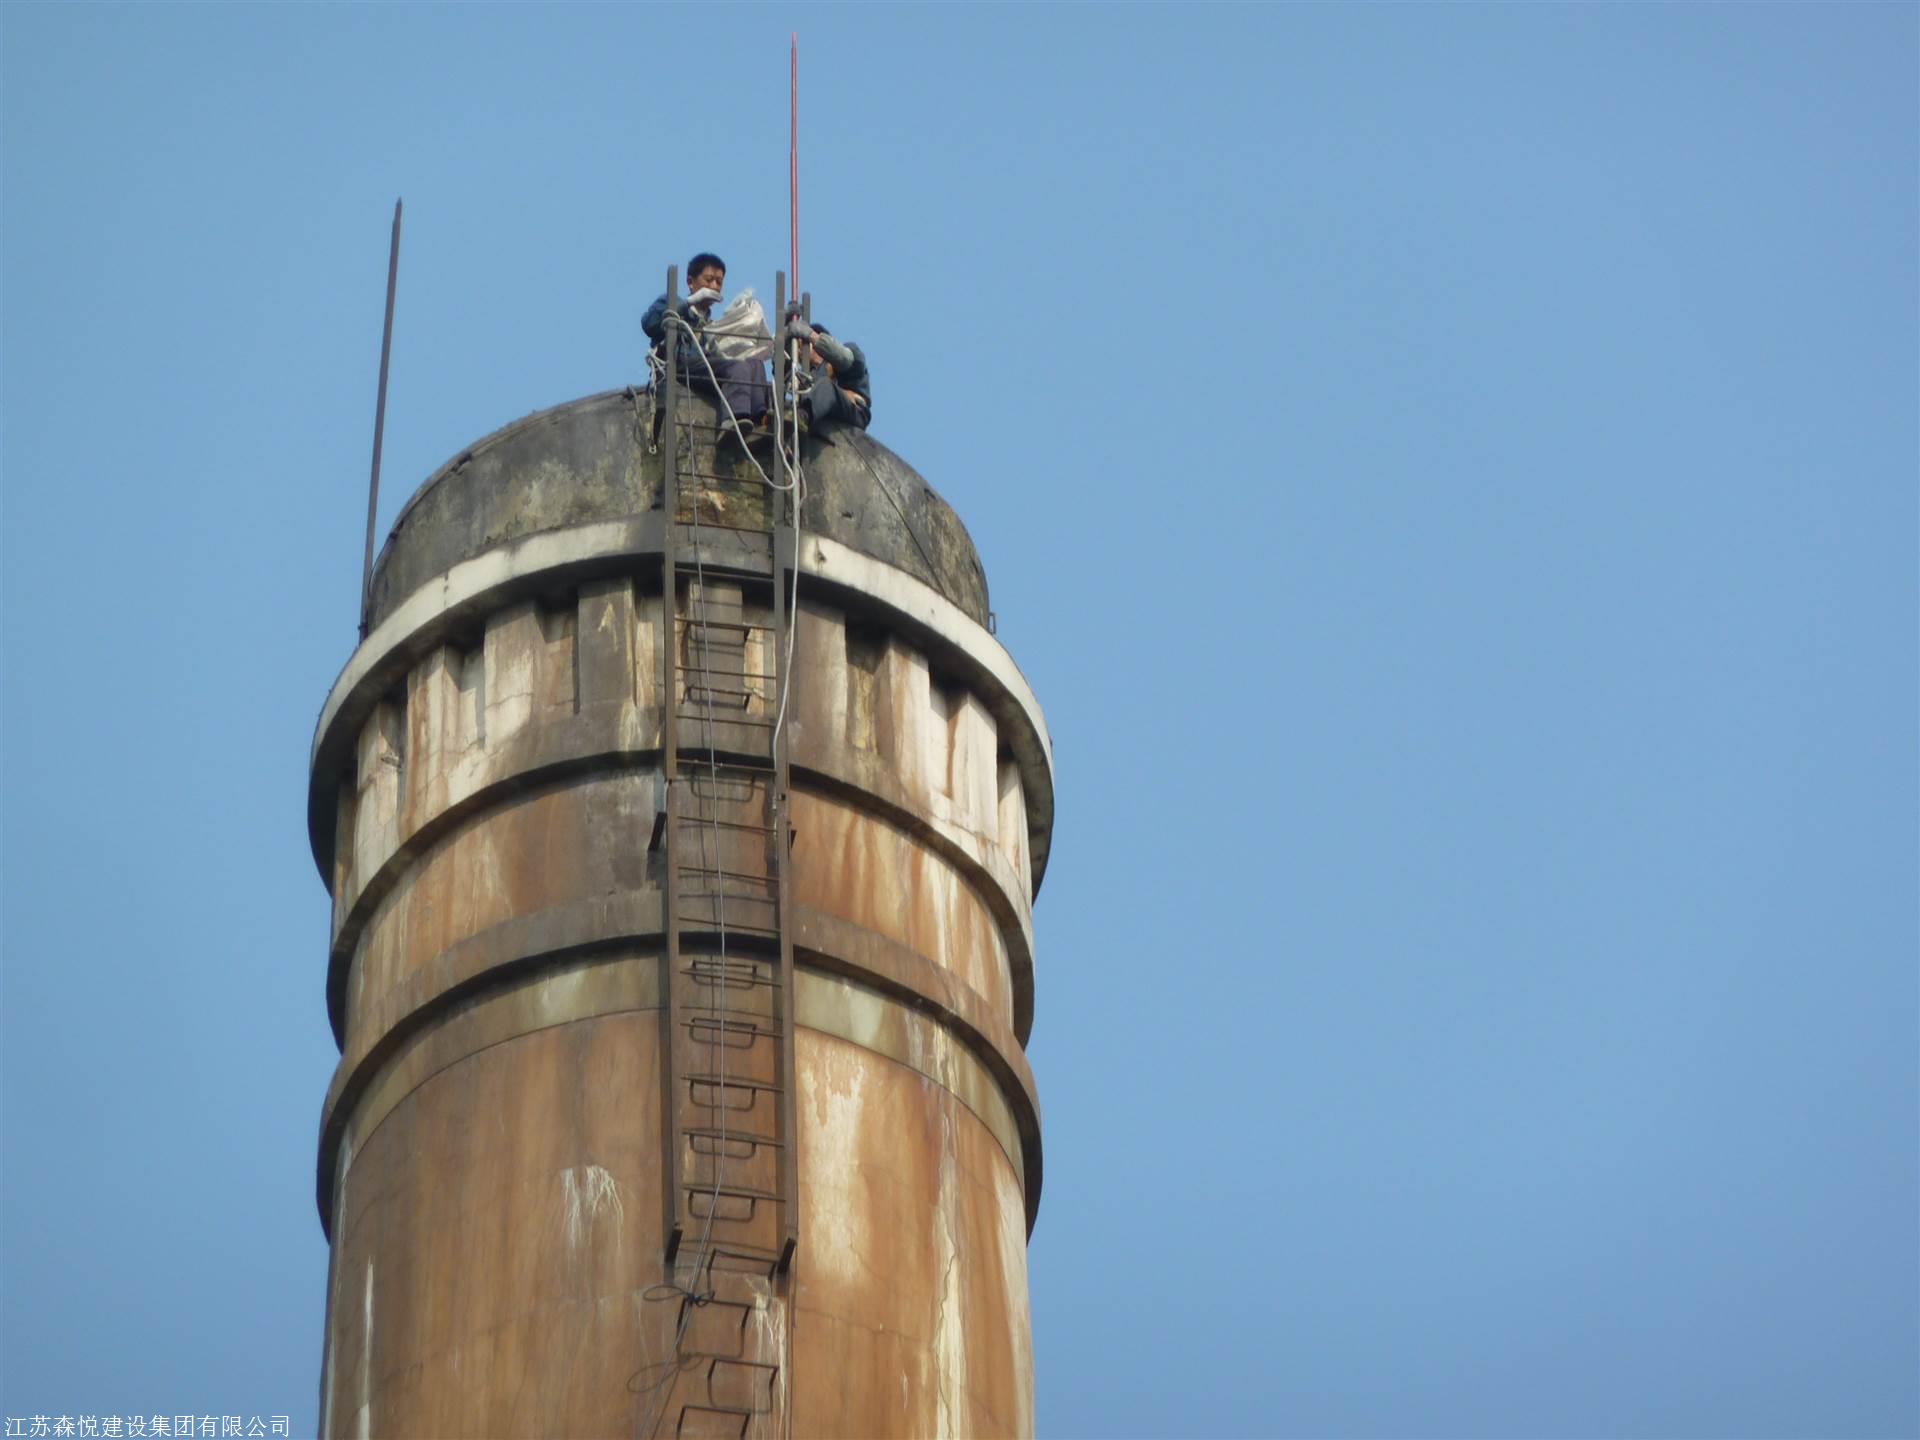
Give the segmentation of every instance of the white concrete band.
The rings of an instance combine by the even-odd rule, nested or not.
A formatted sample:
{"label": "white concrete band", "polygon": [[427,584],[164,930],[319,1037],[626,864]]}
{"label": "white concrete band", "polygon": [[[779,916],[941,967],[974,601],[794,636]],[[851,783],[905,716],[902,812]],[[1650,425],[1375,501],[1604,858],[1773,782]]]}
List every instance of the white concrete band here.
{"label": "white concrete band", "polygon": [[[659,512],[543,532],[511,541],[461,562],[405,598],[356,648],[331,689],[318,718],[310,751],[310,831],[322,877],[332,873],[331,846],[321,855],[319,843],[334,821],[332,791],[317,784],[328,757],[352,754],[353,735],[393,680],[444,636],[452,619],[486,614],[538,589],[556,573],[606,574],[663,552],[663,527]],[[1014,659],[985,628],[921,580],[827,537],[803,533],[799,563],[802,576],[832,588],[853,592],[908,634],[922,634],[963,657],[1001,714],[1009,710],[1024,723],[1009,745],[1021,770],[1031,812],[1051,828],[1053,777],[1052,744],[1037,700]],[[1034,889],[1038,891],[1046,852],[1035,850]]]}

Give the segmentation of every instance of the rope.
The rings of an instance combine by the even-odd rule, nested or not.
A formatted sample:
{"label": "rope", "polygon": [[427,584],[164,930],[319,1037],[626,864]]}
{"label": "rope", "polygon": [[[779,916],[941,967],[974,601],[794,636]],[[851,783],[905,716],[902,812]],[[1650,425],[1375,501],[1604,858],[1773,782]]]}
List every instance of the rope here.
{"label": "rope", "polygon": [[[776,446],[780,468],[789,478],[785,485],[773,481],[749,448],[746,456],[765,485],[778,493],[794,495],[794,566],[788,615],[788,634],[786,638],[786,662],[782,667],[782,690],[771,739],[777,751],[786,713],[797,616],[797,589],[800,566],[800,545],[802,509],[806,496],[803,468],[798,459],[800,433],[798,405],[792,411],[793,440],[790,449]],[[730,424],[739,430],[740,422],[718,381],[711,359],[699,341],[698,332],[679,315],[669,312],[668,323],[678,324],[693,342]],[[775,409],[777,415],[780,397],[775,396]]]}

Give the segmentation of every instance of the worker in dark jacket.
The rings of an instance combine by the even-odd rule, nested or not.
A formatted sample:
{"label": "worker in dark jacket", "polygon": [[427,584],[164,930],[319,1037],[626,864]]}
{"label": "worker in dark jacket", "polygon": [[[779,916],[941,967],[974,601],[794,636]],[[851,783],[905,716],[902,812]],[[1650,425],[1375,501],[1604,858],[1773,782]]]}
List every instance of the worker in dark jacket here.
{"label": "worker in dark jacket", "polygon": [[834,421],[865,429],[870,425],[872,403],[869,370],[859,345],[837,341],[823,325],[807,323],[798,313],[790,312],[785,334],[801,344],[802,395],[800,405],[803,426],[816,430],[823,422]]}
{"label": "worker in dark jacket", "polygon": [[[687,262],[688,294],[680,303],[676,311],[693,334],[682,331],[677,342],[678,367],[682,378],[708,391],[715,387],[734,417],[730,422],[722,409],[722,433],[737,425],[745,439],[748,429],[762,422],[770,407],[770,389],[762,361],[729,359],[710,353],[699,336],[724,288],[725,263],[716,255],[704,251]],[[642,329],[654,343],[656,351],[663,354],[667,323],[667,297],[664,293],[649,306],[642,319]],[[696,346],[707,354],[696,353]]]}

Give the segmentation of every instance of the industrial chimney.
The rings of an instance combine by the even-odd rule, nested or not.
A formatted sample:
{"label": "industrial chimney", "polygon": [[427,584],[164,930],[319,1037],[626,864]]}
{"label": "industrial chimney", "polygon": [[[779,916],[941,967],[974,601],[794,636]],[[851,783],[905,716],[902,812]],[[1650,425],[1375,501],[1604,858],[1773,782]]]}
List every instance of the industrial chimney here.
{"label": "industrial chimney", "polygon": [[1051,747],[1036,699],[993,631],[980,559],[954,513],[905,462],[860,431],[826,432],[803,441],[805,504],[763,482],[743,451],[716,445],[712,407],[696,392],[665,408],[629,389],[533,414],[474,444],[429,479],[404,507],[373,573],[366,634],[324,702],[312,748],[308,828],[333,904],[326,1001],[342,1057],[322,1108],[317,1191],[330,1257],[320,1419],[324,1436],[1026,1436],[1035,1423],[1025,1248],[1041,1189],[1040,1110],[1024,1050],[1033,1015],[1032,900],[1046,863],[1052,816]]}

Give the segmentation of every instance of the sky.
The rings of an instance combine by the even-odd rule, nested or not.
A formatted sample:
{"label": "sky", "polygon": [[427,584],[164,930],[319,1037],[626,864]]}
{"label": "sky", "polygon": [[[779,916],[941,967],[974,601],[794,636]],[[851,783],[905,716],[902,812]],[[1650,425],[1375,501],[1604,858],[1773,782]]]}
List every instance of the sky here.
{"label": "sky", "polygon": [[317,1115],[336,1057],[324,1011],[327,902],[304,833],[307,748],[320,704],[353,646],[390,216],[406,199],[380,525],[439,464],[514,417],[643,377],[639,314],[672,264],[709,247],[764,295],[786,259],[787,34],[802,44],[802,286],[873,363],[875,430],[956,506],[983,554],[1001,638],[1036,689],[1056,744],[1058,817],[1035,921],[1045,1188],[1029,1254],[1042,1436],[1884,1437],[1920,1435],[1920,51],[1915,5],[735,7],[42,6],[0,6],[0,1412],[288,1414],[294,1435],[315,1427],[326,1255],[312,1197]]}

